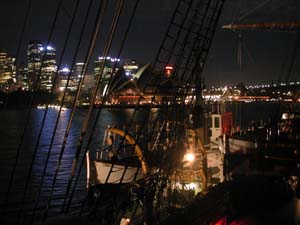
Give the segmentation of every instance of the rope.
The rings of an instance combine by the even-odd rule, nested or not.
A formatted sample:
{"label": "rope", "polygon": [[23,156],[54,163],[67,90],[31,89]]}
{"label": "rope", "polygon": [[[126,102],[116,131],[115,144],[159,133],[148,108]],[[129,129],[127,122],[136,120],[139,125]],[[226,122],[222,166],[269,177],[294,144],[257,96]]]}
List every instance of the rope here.
{"label": "rope", "polygon": [[[28,0],[28,3],[25,14],[25,18],[24,18],[22,27],[21,32],[18,43],[16,55],[16,61],[15,63],[17,69],[19,66],[20,48],[21,50],[23,39],[24,41],[24,36],[29,16],[32,3],[32,0]],[[8,103],[10,94],[11,88],[13,84],[14,83],[12,83],[9,88],[6,100],[5,101],[4,108],[6,108]]]}
{"label": "rope", "polygon": [[[24,37],[24,35],[31,7],[32,1],[33,0],[29,0],[28,2],[28,6],[27,7],[24,21],[22,27],[21,33],[19,38],[16,56],[16,65],[18,65],[18,61],[20,53],[20,51]],[[20,153],[20,146],[18,146],[15,162],[13,163],[13,167],[9,182],[8,183],[8,188],[6,192],[6,196],[4,202],[4,206],[6,206],[7,205],[10,192],[10,191],[14,177]],[[8,103],[9,96],[8,94],[6,100],[5,104],[5,108],[6,108]],[[27,129],[24,129],[22,133],[22,137],[21,140],[23,140],[25,134],[25,130]],[[25,124],[27,123],[26,121]],[[4,213],[5,215],[5,212]]]}
{"label": "rope", "polygon": [[[13,164],[13,168],[12,172],[10,176],[8,187],[6,194],[5,201],[6,204],[3,205],[5,205],[7,204],[10,193],[10,192],[14,178],[16,171],[17,166],[19,161],[21,149],[23,144],[26,132],[29,122],[29,118],[32,108],[30,108],[27,112],[25,116],[25,123],[22,133],[21,139],[18,145],[17,152],[16,156],[15,161]],[[37,78],[37,80],[34,86],[34,90],[33,94],[31,94],[30,98],[29,105],[32,105],[37,92],[37,85],[39,81],[41,73],[41,69],[42,69],[45,58],[45,54],[44,54],[41,61],[41,65],[39,69],[39,75]],[[49,34],[47,43],[49,43],[52,37],[57,19],[58,15],[58,14],[62,0],[60,0],[60,4],[58,6],[56,10],[55,16],[51,26],[50,32]],[[18,219],[19,217],[21,215],[18,215]]]}
{"label": "rope", "polygon": [[[49,160],[57,128],[60,117],[61,111],[62,109],[67,88],[65,88],[63,97],[56,120],[49,147],[48,150],[46,158],[46,162],[45,162],[42,174],[42,177],[40,182],[38,191],[37,196],[35,202],[34,209],[31,217],[32,219],[31,223],[33,223],[37,208],[39,203],[41,192],[44,182],[45,175],[46,173]],[[45,112],[44,117],[45,119],[48,111],[48,106],[50,103],[51,97],[53,94],[56,82],[58,75],[58,69],[60,68],[65,52],[65,50],[69,41],[70,36],[74,23],[77,11],[79,6],[80,0],[77,0],[75,6],[73,13],[73,15],[67,33],[67,35],[64,42],[63,49],[62,47],[63,50],[60,57],[57,70],[55,76],[54,81],[46,109],[46,114]],[[69,81],[71,76],[71,71],[69,75],[68,73],[68,78],[66,86],[68,86]],[[44,127],[44,122],[41,127],[40,132],[41,134]],[[35,151],[36,151],[39,145],[39,141],[36,145],[36,147]],[[32,164],[35,163],[33,159]]]}
{"label": "rope", "polygon": [[252,14],[252,13],[266,5],[266,4],[270,2],[270,0],[265,0],[265,1],[257,5],[257,6],[245,13],[243,13],[245,14],[236,19],[238,21],[242,20],[243,19]]}
{"label": "rope", "polygon": [[[84,121],[81,132],[81,136],[80,136],[79,140],[75,157],[73,161],[73,168],[70,179],[72,181],[75,175],[75,171],[80,154],[83,142],[85,136],[88,123],[89,123],[91,114],[96,97],[98,91],[100,86],[101,79],[103,75],[104,67],[104,62],[103,62],[100,69],[100,75],[97,82],[96,87],[94,88],[90,104],[89,109]],[[124,1],[125,0],[119,0],[117,5],[114,17],[110,28],[109,37],[106,44],[103,56],[104,58],[105,59],[109,52],[111,47],[112,42],[115,32],[120,16],[123,7]],[[84,154],[82,162],[80,166],[79,173],[75,180],[75,183],[71,192],[69,200],[64,213],[68,213],[69,208],[73,198],[74,193],[77,183],[79,179],[79,175],[84,162],[85,154]],[[97,121],[100,115],[100,110],[98,110],[96,121],[94,124],[93,130],[94,130],[97,123]],[[89,139],[85,153],[86,153],[92,138],[92,134]]]}
{"label": "rope", "polygon": [[[53,83],[46,107],[46,110],[43,116],[43,117],[36,144],[34,149],[32,158],[26,180],[25,185],[24,191],[23,193],[21,207],[18,213],[18,223],[20,223],[20,217],[23,211],[24,202],[26,197],[27,192],[30,179],[33,168],[34,163],[39,145],[42,133],[46,120],[47,115],[48,113],[49,105],[51,101],[52,96],[54,92],[56,82],[58,75],[58,68],[60,67],[64,54],[64,53],[66,46],[70,33],[70,29],[69,29],[66,40],[65,41],[63,51],[60,58],[58,67],[56,71]],[[42,184],[46,170],[50,154],[49,150],[48,153],[42,176],[41,184]],[[57,19],[60,9],[60,7],[62,3],[62,1],[60,1],[58,5],[55,17],[55,23]],[[38,193],[38,199],[40,194],[41,193]],[[46,53],[45,51],[44,56],[45,58]],[[34,213],[35,215],[35,210]]]}
{"label": "rope", "polygon": [[[100,31],[100,28],[102,24],[107,3],[107,1],[105,0],[103,1],[102,1],[99,7],[94,32],[89,48],[85,62],[85,66],[83,69],[83,80],[85,75],[85,74],[96,42],[96,40]],[[79,157],[78,152],[80,152],[80,146],[82,143],[84,134],[81,131],[81,135],[79,141],[77,145],[77,149],[75,155],[72,166],[72,170],[69,178],[66,190],[64,201],[62,207],[63,211],[66,203],[67,196],[68,197],[71,186],[75,173],[76,166],[78,157]],[[68,130],[67,128],[66,134],[68,134],[70,129],[72,118],[73,120],[74,113],[76,106],[74,103],[72,111],[73,112],[70,117],[68,123]],[[84,122],[83,121],[82,131],[86,130],[87,123],[86,118]],[[78,94],[75,99],[78,99],[79,95],[79,92]],[[80,84],[80,88],[81,86],[83,84]]]}
{"label": "rope", "polygon": [[[70,131],[71,125],[74,115],[76,107],[76,103],[80,94],[79,92],[80,92],[85,75],[87,64],[89,62],[91,53],[90,53],[95,37],[95,31],[94,34],[91,38],[89,49],[85,58],[85,62],[77,87],[76,97],[74,99],[72,104],[72,108],[69,119],[68,120],[67,127],[65,132],[62,146],[59,157],[58,163],[52,183],[50,193],[50,195],[47,202],[47,206],[45,211],[44,214],[43,219],[44,221],[47,217],[48,211],[50,207],[53,193],[60,167],[61,167],[61,163],[65,148],[67,143],[67,139]],[[81,43],[86,27],[92,4],[92,0],[90,0],[87,11],[85,17],[83,26],[81,30],[79,40],[76,49],[75,54],[72,61],[73,63],[72,67],[74,66]],[[100,15],[101,9],[103,5],[101,4],[100,4],[97,17],[96,18],[94,30],[98,29],[99,31],[102,18]],[[66,90],[67,88],[68,82],[65,89]],[[71,74],[70,75],[68,79],[70,78]],[[64,92],[64,96],[65,98],[65,94]]]}
{"label": "rope", "polygon": [[[127,28],[124,35],[119,51],[117,55],[117,58],[120,58],[122,52],[126,42],[129,31],[133,22],[134,17],[138,6],[140,1],[141,0],[136,0],[133,11],[132,11]],[[98,119],[98,118],[100,115],[101,109],[105,102],[108,95],[107,96],[108,89],[106,89],[106,92],[105,92],[103,101],[101,102],[101,106],[98,111],[96,119],[96,121],[94,124],[91,135],[86,148],[86,152],[88,150],[91,140],[95,130]],[[112,76],[115,72],[116,63],[115,62],[112,74],[110,77],[110,80],[108,86],[110,86],[110,84],[112,81]],[[108,175],[107,180],[108,180],[110,175],[112,171],[112,168],[114,164],[114,161],[111,168],[111,169]],[[124,143],[126,134],[122,139],[121,143]],[[117,151],[118,152],[120,151],[121,147],[121,145],[120,145]],[[134,144],[133,149],[135,146]]]}

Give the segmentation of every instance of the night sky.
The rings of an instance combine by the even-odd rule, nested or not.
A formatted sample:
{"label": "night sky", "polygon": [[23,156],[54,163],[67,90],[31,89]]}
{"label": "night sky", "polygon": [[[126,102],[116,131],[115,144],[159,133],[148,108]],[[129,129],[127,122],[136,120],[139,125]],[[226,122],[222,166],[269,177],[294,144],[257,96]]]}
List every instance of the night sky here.
{"label": "night sky", "polygon": [[[237,55],[238,43],[237,34],[231,31],[221,29],[222,25],[231,23],[288,22],[300,21],[300,0],[271,0],[267,1],[257,0],[227,0],[224,7],[216,34],[203,75],[208,86],[229,85],[234,85],[240,82],[248,84],[255,84],[266,83],[272,80],[276,81],[283,78],[287,72],[287,68],[291,60],[291,54],[296,45],[296,33],[262,31],[242,31],[243,39],[243,65],[241,71],[237,61]],[[141,0],[123,52],[121,56],[122,59],[134,59],[142,63],[153,62],[176,4],[176,0]],[[28,1],[22,0],[0,0],[0,24],[1,28],[0,43],[0,50],[16,55],[19,39]],[[26,47],[28,40],[38,40],[47,41],[57,5],[59,0],[32,0],[32,6],[28,22],[20,51],[20,61],[25,61]],[[58,22],[50,42],[56,47],[59,58],[76,0],[64,0],[62,9],[59,15]],[[70,65],[89,0],[80,0],[80,9],[75,21],[75,27],[72,31],[71,36],[62,65]],[[79,58],[75,61],[83,61],[90,35],[99,1],[93,0],[93,6],[83,44],[79,52]],[[118,32],[124,31],[125,23],[134,4],[135,0],[127,0]],[[98,39],[94,57],[102,55],[104,39],[109,27],[105,26]],[[120,43],[120,37],[117,33],[110,55],[115,57]],[[112,15],[112,11],[115,1],[110,1],[107,14]],[[300,80],[299,75],[294,74],[291,80]]]}

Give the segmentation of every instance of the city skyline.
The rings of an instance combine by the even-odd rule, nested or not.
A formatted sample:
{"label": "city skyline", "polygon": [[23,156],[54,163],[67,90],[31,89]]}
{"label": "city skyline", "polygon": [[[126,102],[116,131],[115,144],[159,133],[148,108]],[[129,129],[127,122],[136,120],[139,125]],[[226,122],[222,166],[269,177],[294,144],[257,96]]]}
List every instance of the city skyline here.
{"label": "city skyline", "polygon": [[[52,84],[52,79],[57,72],[58,74],[56,85],[62,92],[66,83],[67,75],[72,72],[71,78],[68,87],[69,90],[76,91],[77,84],[82,73],[82,69],[84,64],[83,62],[75,62],[73,68],[66,64],[59,67],[56,62],[56,49],[54,45],[45,45],[43,41],[31,40],[28,44],[26,63],[21,64],[18,72],[14,64],[15,58],[6,52],[0,52],[0,64],[3,63],[4,59],[12,66],[7,68],[10,70],[8,75],[1,70],[3,80],[13,79],[16,84],[24,90],[33,89],[33,82],[41,71],[41,75],[40,79],[44,82],[45,90],[50,91]],[[86,73],[87,77],[86,77],[88,85],[85,85],[84,88],[87,92],[87,87],[89,88],[93,87],[100,72],[101,61],[105,60],[103,73],[104,79],[101,87],[102,91],[108,83],[113,66],[116,66],[115,74],[121,65],[125,72],[124,75],[134,77],[134,74],[138,71],[139,67],[136,60],[120,59],[107,56],[106,58],[99,56],[92,60],[90,71]],[[279,85],[285,85],[283,82],[272,80],[269,82],[258,82],[253,84],[254,86],[263,87],[272,85],[276,83]],[[230,85],[212,85],[209,89],[222,86],[234,87],[242,83],[250,88],[254,87],[252,85],[244,82]],[[42,53],[46,51],[46,58],[45,56],[43,67],[41,67]],[[31,57],[34,60],[40,60],[37,62],[35,61],[31,62]],[[43,80],[43,74],[46,74],[44,81]],[[60,80],[64,78],[64,82]],[[290,83],[294,83],[293,79]],[[300,83],[295,80],[295,83]],[[36,56],[38,52],[40,55]],[[33,74],[36,77],[32,77]]]}
{"label": "city skyline", "polygon": [[[239,43],[236,33],[221,29],[222,25],[231,23],[278,22],[300,21],[300,2],[293,0],[283,3],[277,0],[261,2],[257,0],[253,1],[239,1],[229,0],[225,4],[207,62],[204,68],[203,76],[208,86],[219,85],[233,85],[243,81],[249,84],[281,80],[288,73],[291,56],[296,45],[296,37],[295,33],[256,31],[248,31],[242,32],[242,63],[238,63],[238,49]],[[161,7],[157,7],[157,1],[142,1],[139,6],[121,57],[125,59],[137,59],[143,64],[152,63],[160,45],[175,6],[174,1],[164,0],[159,2]],[[16,48],[26,8],[26,3],[17,1],[1,1],[1,9],[9,8],[1,16],[1,24],[7,32],[0,39],[0,49],[4,49],[12,55],[16,54]],[[22,48],[26,45],[26,40],[35,39],[47,40],[51,23],[57,2],[46,1],[42,4],[37,2],[32,5],[29,21],[26,27]],[[63,1],[59,19],[63,22],[58,24],[50,43],[57,46],[57,55],[60,55],[67,26],[71,19],[71,13],[75,5],[70,1]],[[70,65],[80,26],[87,6],[80,2],[81,9],[75,21],[75,26],[70,43],[66,50],[66,54],[61,65]],[[109,30],[105,25],[95,47],[93,58],[102,55],[105,37],[104,33]],[[109,54],[117,57],[118,47],[121,38],[118,34],[115,39],[117,44],[113,45]],[[81,48],[77,62],[84,62],[85,49]],[[124,16],[128,16],[134,4],[130,3],[124,10]],[[85,35],[83,44],[87,45],[90,35]],[[86,31],[91,33],[92,18]],[[126,20],[120,22],[120,27],[125,26]],[[6,14],[9,9],[14,10],[12,14]],[[298,74],[293,74],[293,80],[297,79]],[[91,16],[95,16],[97,11],[93,10]]]}
{"label": "city skyline", "polygon": [[[26,53],[26,60],[21,63],[17,69],[15,65],[15,58],[4,51],[0,52],[0,78],[1,90],[3,91],[8,88],[12,91],[18,88],[25,90],[41,89],[50,92],[54,82],[55,76],[57,76],[55,84],[55,92],[64,90],[70,73],[70,81],[67,88],[71,91],[76,91],[77,85],[80,79],[83,75],[83,68],[86,63],[78,62],[73,63],[73,68],[67,65],[58,65],[56,54],[57,49],[56,49],[55,45],[47,45],[44,41],[36,40],[32,40],[28,42]],[[139,67],[135,60],[121,60],[118,58],[98,56],[98,57],[92,60],[90,71],[86,71],[85,83],[84,88],[86,90],[94,86],[97,79],[99,78],[101,70],[102,62],[104,63],[102,84],[100,89],[104,89],[108,82],[112,73],[116,73],[121,66],[124,66],[124,70],[126,71],[126,76],[134,76]],[[40,79],[37,85],[37,79]]]}

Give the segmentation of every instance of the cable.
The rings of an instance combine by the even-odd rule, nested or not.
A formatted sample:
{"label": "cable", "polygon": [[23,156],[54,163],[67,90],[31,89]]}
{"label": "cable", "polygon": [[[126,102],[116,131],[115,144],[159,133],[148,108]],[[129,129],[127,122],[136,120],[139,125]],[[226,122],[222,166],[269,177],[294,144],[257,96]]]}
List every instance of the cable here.
{"label": "cable", "polygon": [[[25,123],[22,133],[21,139],[18,146],[15,161],[13,164],[13,170],[10,176],[9,182],[8,189],[6,193],[5,201],[7,204],[10,193],[11,188],[14,178],[16,169],[19,159],[22,146],[24,141],[25,135],[29,122],[29,118],[32,108],[30,108],[27,112],[25,116]],[[37,92],[38,83],[40,78],[42,68],[45,58],[45,54],[44,54],[41,61],[41,65],[39,69],[39,75],[37,78],[37,80],[34,86],[34,90],[33,94],[31,94],[30,98],[29,105],[32,105]],[[47,43],[49,43],[52,37],[54,30],[55,25],[57,20],[58,14],[62,0],[60,0],[60,4],[58,6],[56,10],[55,16],[52,23]]]}
{"label": "cable", "polygon": [[[16,60],[15,65],[16,65],[16,69],[17,71],[19,66],[20,50],[22,46],[22,43],[24,39],[24,36],[30,12],[32,3],[32,0],[28,0],[28,3],[25,14],[25,18],[24,18],[22,27],[21,32],[18,43],[17,48],[16,56]],[[11,86],[14,84],[12,83],[9,88],[7,95],[7,97],[5,101],[5,104],[4,108],[6,108],[8,103],[11,89]]]}
{"label": "cable", "polygon": [[[21,33],[19,38],[16,56],[16,66],[17,68],[19,58],[20,56],[20,51],[24,37],[24,35],[29,16],[32,3],[32,0],[28,0],[28,3],[26,11],[25,16],[22,27]],[[13,167],[10,179],[8,183],[8,188],[6,192],[6,196],[4,202],[4,207],[7,205],[10,192],[10,191],[14,177],[14,174],[16,170],[17,165],[20,152],[20,145],[17,150],[16,159],[14,163],[13,162]],[[8,93],[5,104],[5,108],[7,107],[9,96],[9,94]],[[23,130],[22,140],[24,138],[23,135],[25,135],[25,130]]]}
{"label": "cable", "polygon": [[[34,209],[32,213],[31,219],[31,223],[33,223],[37,208],[40,199],[41,191],[43,186],[44,180],[48,165],[48,163],[50,156],[55,136],[59,121],[64,98],[67,90],[67,86],[64,91],[64,95],[63,98],[56,120],[49,147],[48,150],[42,174],[42,177],[40,182],[38,191],[35,202]],[[74,23],[77,11],[79,6],[80,0],[76,0],[75,6],[70,24],[68,29],[66,38],[65,39],[62,52],[59,61],[54,80],[49,99],[47,105],[46,110],[46,114],[45,112],[43,122],[45,121],[48,110],[48,105],[50,104],[51,98],[52,95],[56,86],[56,81],[58,76],[58,72],[62,62],[65,52],[65,50],[69,41],[70,36]],[[44,127],[44,123],[43,123],[40,129],[41,134]],[[35,150],[36,152],[39,145],[39,140],[36,145]],[[71,76],[70,75],[72,74],[69,74],[67,84],[68,85]],[[35,163],[33,159],[32,164]]]}
{"label": "cable", "polygon": [[[105,183],[107,183],[110,176],[112,172],[113,167],[115,163],[116,162],[113,162],[107,177]],[[172,21],[173,20],[175,16],[178,11],[180,3],[179,1],[178,4],[176,8],[175,12],[173,15]],[[135,145],[132,147],[134,148],[137,143],[143,128],[140,128],[140,130],[138,134],[137,133],[138,139],[136,141]],[[147,117],[145,115],[144,121],[142,122],[143,126],[146,122]],[[119,153],[121,147],[121,143],[118,150]],[[127,135],[128,130],[126,130],[125,136],[123,138]],[[177,42],[179,35],[177,35],[177,37],[176,42]],[[173,50],[174,52],[175,45],[173,45]],[[135,116],[132,116],[132,121],[134,117]],[[170,28],[170,24],[168,29],[169,30]],[[190,9],[189,7],[188,11]],[[166,34],[165,38],[167,36]],[[162,49],[162,48],[163,47],[159,48]],[[164,38],[164,40],[163,43],[165,40]],[[130,123],[132,123],[131,121]],[[122,141],[124,141],[123,139]],[[184,20],[183,21],[184,23]],[[168,31],[167,32],[168,34]]]}
{"label": "cable", "polygon": [[[26,197],[27,192],[30,179],[34,163],[38,148],[40,140],[46,119],[47,113],[48,113],[48,109],[51,99],[51,97],[53,94],[58,73],[58,69],[57,69],[52,87],[51,86],[51,91],[50,95],[48,99],[48,102],[46,106],[46,110],[44,114],[38,136],[36,144],[34,149],[32,158],[31,162],[27,176],[21,202],[21,207],[18,213],[18,224],[19,224],[21,219],[21,215],[23,211],[24,202]],[[62,5],[62,0],[61,0],[58,5],[55,16],[53,30],[54,32],[54,27],[56,23],[60,9],[61,3]],[[47,51],[45,51],[43,58],[45,58]],[[61,56],[60,63],[61,63],[63,55],[63,52]],[[43,62],[42,62],[40,70],[41,70],[43,66]]]}
{"label": "cable", "polygon": [[[76,165],[79,158],[83,142],[86,132],[87,126],[90,120],[91,113],[96,97],[98,91],[100,86],[100,84],[104,69],[104,61],[101,65],[100,71],[100,75],[98,79],[97,83],[92,93],[92,96],[88,112],[83,123],[82,129],[81,131],[81,135],[79,139],[78,145],[74,161],[73,162],[73,169],[71,175],[71,179],[72,181],[75,174]],[[109,33],[109,37],[106,44],[103,56],[105,60],[109,52],[111,47],[112,42],[115,32],[120,16],[123,6],[125,0],[119,0],[111,26]],[[73,196],[78,179],[79,176],[77,176],[75,182],[75,184],[70,195],[70,196],[65,212],[68,213],[69,208],[72,201]],[[98,118],[100,114],[100,110],[99,110],[96,118],[98,119]],[[84,161],[85,154],[84,154],[82,162]],[[95,127],[96,126],[96,122],[95,121],[94,126]],[[83,163],[80,164],[83,165]],[[87,149],[85,152],[86,153]]]}
{"label": "cable", "polygon": [[[61,167],[62,158],[64,153],[65,148],[64,146],[66,145],[67,141],[66,134],[65,136],[59,156],[58,163],[55,172],[54,177],[52,181],[50,192],[47,203],[46,209],[44,213],[43,220],[45,220],[47,216],[48,211],[51,205],[51,202],[54,189],[59,171]],[[92,4],[93,0],[90,0],[86,13],[83,24],[80,34],[79,40],[77,44],[74,56],[72,60],[72,64],[71,68],[73,68],[79,51],[80,45],[81,45],[84,33],[86,27]],[[65,99],[67,89],[71,75],[72,72],[70,72],[62,100],[62,105]],[[72,105],[76,104],[76,100],[74,97],[73,103]],[[77,92],[79,91],[77,87]]]}
{"label": "cable", "polygon": [[[70,129],[76,107],[76,103],[79,97],[79,96],[83,81],[85,77],[87,68],[89,64],[96,41],[97,38],[103,21],[105,11],[107,3],[107,0],[104,0],[100,3],[99,7],[95,25],[93,32],[93,33],[89,46],[84,65],[82,71],[82,77],[80,82],[78,85],[78,91],[75,98],[70,117],[69,118],[67,127],[64,138],[67,139]],[[67,186],[64,201],[62,207],[63,211],[66,203],[67,196],[68,197],[74,175],[77,162],[77,155],[79,150],[78,149],[83,140],[80,138],[77,145],[77,148],[75,157],[73,161],[71,174],[70,175]],[[87,125],[85,121],[83,123],[83,128],[86,128]],[[63,145],[62,148],[65,148],[65,145]],[[81,134],[81,137],[84,135],[85,134]]]}
{"label": "cable", "polygon": [[237,17],[237,21],[239,21],[243,19],[251,14],[257,10],[263,7],[264,6],[268,3],[269,3],[270,0],[265,0],[265,1],[259,4],[255,7],[252,9],[251,9],[243,15],[238,18]]}
{"label": "cable", "polygon": [[[132,12],[123,38],[121,42],[120,48],[118,54],[117,53],[117,58],[120,58],[122,52],[125,45],[126,40],[134,18],[137,8],[139,4],[140,0],[136,0],[133,11]],[[106,91],[104,94],[104,99],[102,100],[100,108],[98,110],[96,120],[92,129],[92,130],[87,146],[85,151],[87,151],[91,142],[91,140],[95,131],[96,126],[98,119],[100,115],[101,109],[105,102],[108,95],[107,96],[108,89],[106,89]],[[113,67],[113,70],[111,74],[110,79],[108,86],[110,86],[111,83],[113,79],[113,74],[115,73],[116,67],[116,62]],[[121,144],[124,140],[125,142],[125,136],[123,136]],[[108,178],[111,172],[110,170],[110,173],[108,174]],[[121,148],[121,145],[118,147]],[[134,145],[133,147],[135,147]],[[118,150],[119,152],[119,149]],[[84,162],[84,159],[83,160]],[[113,164],[112,165],[113,167]]]}

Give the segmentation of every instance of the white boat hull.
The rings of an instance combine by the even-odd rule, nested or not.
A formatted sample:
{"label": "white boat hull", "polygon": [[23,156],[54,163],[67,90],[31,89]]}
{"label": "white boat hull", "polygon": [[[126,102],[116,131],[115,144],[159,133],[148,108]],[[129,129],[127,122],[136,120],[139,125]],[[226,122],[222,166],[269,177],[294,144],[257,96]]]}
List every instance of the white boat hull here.
{"label": "white boat hull", "polygon": [[90,186],[98,184],[124,184],[133,182],[133,181],[141,179],[145,177],[145,175],[142,171],[140,167],[136,166],[128,166],[117,164],[115,164],[108,162],[93,160],[90,159],[88,151],[86,156],[87,168],[87,188]]}
{"label": "white boat hull", "polygon": [[255,141],[245,140],[234,138],[230,137],[229,140],[229,149],[230,153],[235,154],[251,154],[255,153],[256,148],[257,150],[257,145]]}
{"label": "white boat hull", "polygon": [[128,183],[144,178],[144,175],[139,167],[128,166],[115,164],[114,165],[110,163],[106,162],[96,161],[92,161],[93,166],[95,171],[94,170],[94,175],[97,183],[105,184],[106,183],[111,183],[115,184],[124,183]]}

